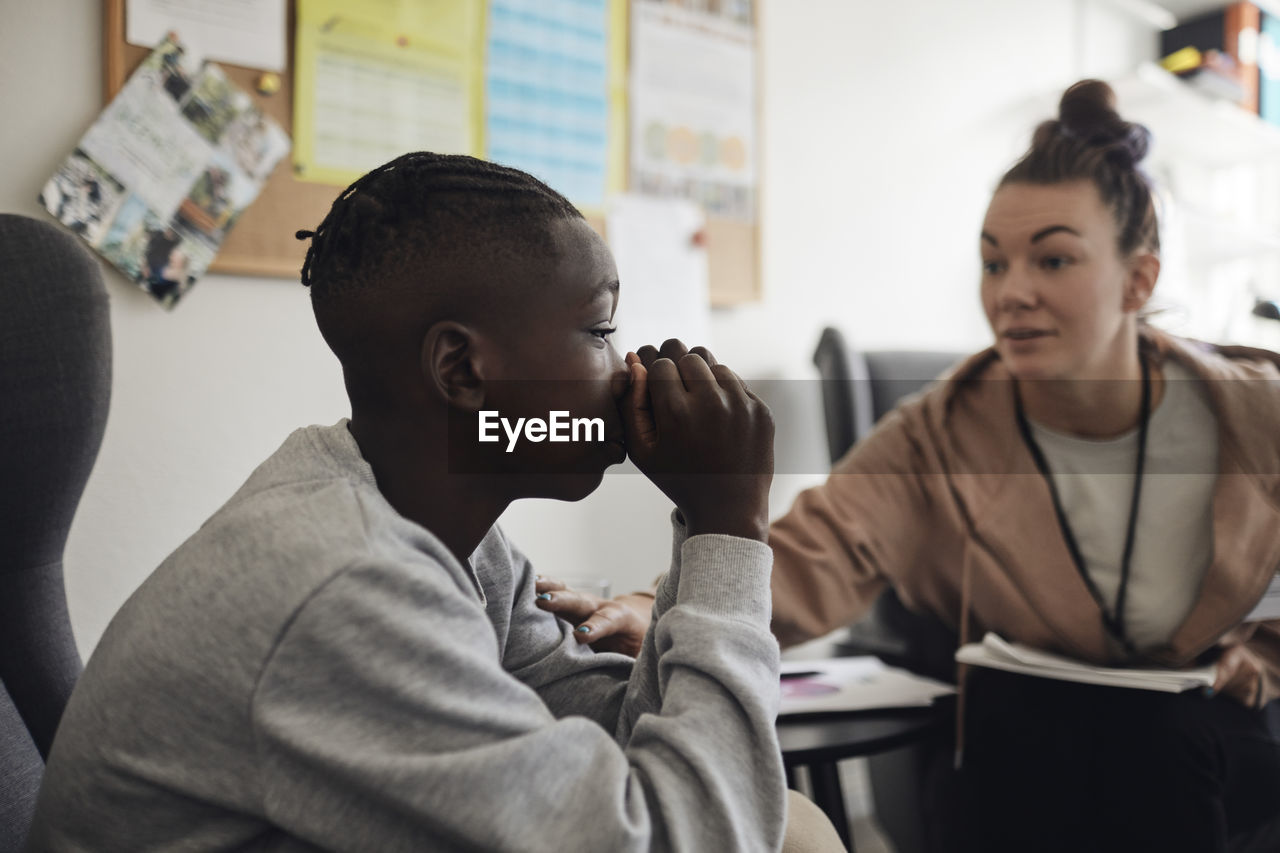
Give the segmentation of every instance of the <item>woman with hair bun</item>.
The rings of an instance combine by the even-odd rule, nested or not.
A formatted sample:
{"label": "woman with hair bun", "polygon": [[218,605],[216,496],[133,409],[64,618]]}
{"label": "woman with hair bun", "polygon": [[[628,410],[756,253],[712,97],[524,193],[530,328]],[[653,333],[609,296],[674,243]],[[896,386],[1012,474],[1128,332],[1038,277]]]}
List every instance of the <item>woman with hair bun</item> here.
{"label": "woman with hair bun", "polygon": [[[1140,168],[1150,140],[1147,130],[1118,116],[1111,87],[1090,79],[1071,86],[1061,98],[1059,116],[1038,126],[1030,149],[998,182],[980,231],[981,299],[995,343],[961,363],[944,380],[899,406],[837,464],[827,482],[800,495],[790,512],[772,525],[774,631],[784,646],[824,635],[861,615],[889,583],[908,607],[940,617],[963,644],[993,631],[1006,639],[1096,664],[1185,666],[1216,660],[1218,681],[1210,691],[1173,694],[1077,684],[976,668],[960,675],[964,786],[972,849],[984,851],[1225,851],[1280,820],[1280,746],[1265,727],[1262,707],[1280,694],[1280,621],[1246,621],[1280,567],[1280,358],[1263,350],[1202,344],[1167,335],[1140,319],[1160,275],[1158,224],[1150,187]],[[616,601],[604,605],[565,592],[544,606],[585,621],[579,630],[592,643],[627,632]]]}

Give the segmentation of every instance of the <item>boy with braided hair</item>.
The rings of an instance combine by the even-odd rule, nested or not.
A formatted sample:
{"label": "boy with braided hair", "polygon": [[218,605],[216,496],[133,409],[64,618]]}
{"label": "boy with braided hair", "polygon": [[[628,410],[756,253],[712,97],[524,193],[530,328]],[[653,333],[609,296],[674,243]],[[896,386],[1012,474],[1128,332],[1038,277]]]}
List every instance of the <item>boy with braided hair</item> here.
{"label": "boy with braided hair", "polygon": [[[525,173],[465,157],[418,153],[400,157],[351,185],[313,234],[303,272],[320,330],[342,365],[352,408],[351,420],[296,431],[207,523],[160,566],[124,606],[102,638],[68,707],[50,758],[31,843],[39,849],[195,847],[204,850],[772,850],[781,844],[787,799],[773,721],[777,699],[777,645],[769,633],[769,549],[764,543],[773,436],[769,410],[705,350],[642,367],[633,355],[624,362],[608,343],[620,285],[607,247],[565,199]],[[571,625],[537,608],[534,569],[494,523],[511,501],[527,496],[580,500],[626,455],[675,503],[672,569],[655,597],[654,624],[637,659],[592,651],[573,640]],[[483,411],[513,421],[564,411],[602,426],[589,440],[486,442],[476,428]]]}

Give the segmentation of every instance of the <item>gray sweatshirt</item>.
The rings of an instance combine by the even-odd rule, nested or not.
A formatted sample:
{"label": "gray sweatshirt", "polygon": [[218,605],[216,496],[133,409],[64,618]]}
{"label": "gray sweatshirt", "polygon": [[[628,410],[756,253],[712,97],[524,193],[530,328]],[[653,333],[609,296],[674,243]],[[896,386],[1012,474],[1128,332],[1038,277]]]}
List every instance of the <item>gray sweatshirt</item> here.
{"label": "gray sweatshirt", "polygon": [[771,552],[763,543],[727,536],[691,537],[676,525],[672,568],[657,593],[653,626],[637,660],[580,647],[566,623],[534,607],[534,570],[495,526],[464,566],[428,530],[400,516],[383,498],[345,423],[297,431],[201,529],[171,555],[125,604],[101,639],[69,703],[50,756],[28,848],[36,850],[219,850],[488,851],[773,850],[780,846],[784,820],[784,780],[775,733],[778,649],[769,629]]}

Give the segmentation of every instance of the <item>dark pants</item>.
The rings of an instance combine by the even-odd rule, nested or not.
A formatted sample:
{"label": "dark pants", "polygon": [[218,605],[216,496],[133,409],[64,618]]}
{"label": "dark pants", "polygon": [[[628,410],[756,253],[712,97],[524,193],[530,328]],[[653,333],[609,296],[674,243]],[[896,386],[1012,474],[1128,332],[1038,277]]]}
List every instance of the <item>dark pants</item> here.
{"label": "dark pants", "polygon": [[1225,697],[1207,698],[1198,691],[1180,694],[1102,687],[974,669],[967,684],[965,755],[961,777],[966,805],[968,850],[990,853],[1009,851],[1046,853],[1091,851],[1144,851],[1214,853],[1227,850],[1227,839],[1280,817],[1280,745],[1267,728],[1262,714]]}

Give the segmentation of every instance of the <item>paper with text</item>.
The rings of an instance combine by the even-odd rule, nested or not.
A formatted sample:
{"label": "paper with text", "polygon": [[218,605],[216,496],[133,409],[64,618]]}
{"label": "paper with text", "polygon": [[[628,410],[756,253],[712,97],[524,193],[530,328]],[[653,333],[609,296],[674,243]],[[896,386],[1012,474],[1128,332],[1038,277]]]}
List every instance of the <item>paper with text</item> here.
{"label": "paper with text", "polygon": [[709,214],[745,221],[754,221],[756,184],[756,139],[755,34],[746,16],[697,11],[669,2],[638,0],[632,3],[631,131],[630,135],[631,191],[690,199],[702,205]]}
{"label": "paper with text", "polygon": [[328,0],[298,0],[294,110],[295,170],[298,179],[344,185],[401,154],[423,150],[439,153],[479,155],[480,18],[481,4],[476,0],[428,4],[393,1],[354,4]]}
{"label": "paper with text", "polygon": [[614,62],[621,57],[615,43],[623,42],[620,24],[626,20],[612,12],[619,0],[489,0],[484,101],[486,158],[532,173],[582,208],[602,209],[606,192],[621,186],[611,186],[612,159],[621,156],[622,134],[611,133],[611,119],[626,89],[613,86]]}
{"label": "paper with text", "polygon": [[149,47],[156,45],[170,32],[175,32],[183,42],[198,49],[209,59],[237,65],[279,72],[284,70],[286,62],[286,0],[223,0],[214,4],[203,0],[128,0],[126,8],[126,41],[131,44]]}

